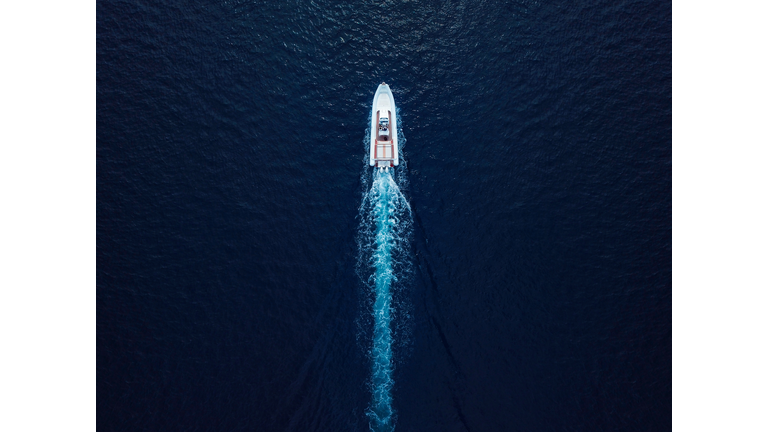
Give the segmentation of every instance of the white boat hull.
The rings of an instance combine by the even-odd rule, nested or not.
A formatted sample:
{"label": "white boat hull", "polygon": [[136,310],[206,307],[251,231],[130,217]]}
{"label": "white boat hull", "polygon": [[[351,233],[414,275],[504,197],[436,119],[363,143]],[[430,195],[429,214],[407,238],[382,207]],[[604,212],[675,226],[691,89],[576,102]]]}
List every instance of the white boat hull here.
{"label": "white boat hull", "polygon": [[[389,87],[386,83],[382,83],[378,88],[375,94],[372,107],[371,120],[370,149],[370,158],[369,162],[370,166],[381,167],[393,167],[399,165],[399,154],[397,130],[397,118],[395,102],[391,91]],[[387,121],[382,123],[382,119]]]}

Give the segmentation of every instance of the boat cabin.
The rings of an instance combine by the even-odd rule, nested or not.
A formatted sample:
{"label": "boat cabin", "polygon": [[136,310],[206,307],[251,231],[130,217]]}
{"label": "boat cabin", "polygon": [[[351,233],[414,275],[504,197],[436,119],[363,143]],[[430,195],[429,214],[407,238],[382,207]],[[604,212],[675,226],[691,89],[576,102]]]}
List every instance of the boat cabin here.
{"label": "boat cabin", "polygon": [[385,167],[393,166],[394,156],[394,147],[392,139],[392,133],[389,120],[390,116],[390,112],[388,111],[377,111],[377,130],[374,154],[374,158],[376,161],[376,167]]}
{"label": "boat cabin", "polygon": [[381,112],[379,112],[380,117],[378,123],[378,141],[387,141],[391,139],[390,136],[391,136],[389,128],[389,124],[388,113],[386,113],[381,116]]}

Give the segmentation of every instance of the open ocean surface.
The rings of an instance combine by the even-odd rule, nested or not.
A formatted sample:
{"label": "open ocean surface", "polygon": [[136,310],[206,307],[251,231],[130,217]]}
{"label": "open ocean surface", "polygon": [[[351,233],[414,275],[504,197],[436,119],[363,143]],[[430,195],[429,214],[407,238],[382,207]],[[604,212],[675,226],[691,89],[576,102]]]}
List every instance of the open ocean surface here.
{"label": "open ocean surface", "polygon": [[[97,0],[97,427],[99,431],[358,431],[395,429],[402,431],[671,431],[672,407],[671,2],[589,0],[581,2],[495,1],[253,1]],[[377,378],[372,375],[374,325],[369,233],[386,222],[366,198],[401,193],[392,290],[390,423],[376,426],[371,417]],[[405,165],[395,171],[396,186],[380,184],[367,163],[367,133],[374,91],[383,80],[390,84],[398,106]]]}

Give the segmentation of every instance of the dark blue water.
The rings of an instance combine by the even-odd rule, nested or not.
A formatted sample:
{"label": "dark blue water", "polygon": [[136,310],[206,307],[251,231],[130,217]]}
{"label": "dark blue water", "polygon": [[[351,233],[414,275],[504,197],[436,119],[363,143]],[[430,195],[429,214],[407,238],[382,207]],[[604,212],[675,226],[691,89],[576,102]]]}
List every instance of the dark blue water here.
{"label": "dark blue water", "polygon": [[104,431],[370,430],[378,406],[375,394],[375,270],[362,245],[372,209],[363,204],[375,182],[365,147],[372,97],[383,80],[393,89],[405,138],[404,165],[394,174],[412,216],[394,256],[390,325],[391,366],[384,381],[391,413],[387,425],[398,431],[549,431],[670,430],[671,421],[671,4],[633,1],[547,2],[248,2],[196,3],[161,1],[97,1],[97,428]]}

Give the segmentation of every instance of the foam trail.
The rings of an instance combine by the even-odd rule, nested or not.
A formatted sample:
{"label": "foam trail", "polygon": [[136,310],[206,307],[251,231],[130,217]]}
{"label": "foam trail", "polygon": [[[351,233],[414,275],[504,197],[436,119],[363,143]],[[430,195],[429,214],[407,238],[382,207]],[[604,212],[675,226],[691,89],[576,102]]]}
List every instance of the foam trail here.
{"label": "foam trail", "polygon": [[394,366],[393,349],[393,319],[398,318],[393,299],[398,281],[407,271],[407,240],[410,227],[410,207],[390,172],[374,169],[373,182],[361,208],[363,219],[361,251],[370,264],[366,266],[372,274],[369,279],[369,286],[373,294],[371,310],[373,321],[373,330],[371,348],[371,378],[370,382],[372,397],[368,412],[371,430],[375,432],[394,431],[395,415],[392,403],[393,370]]}

